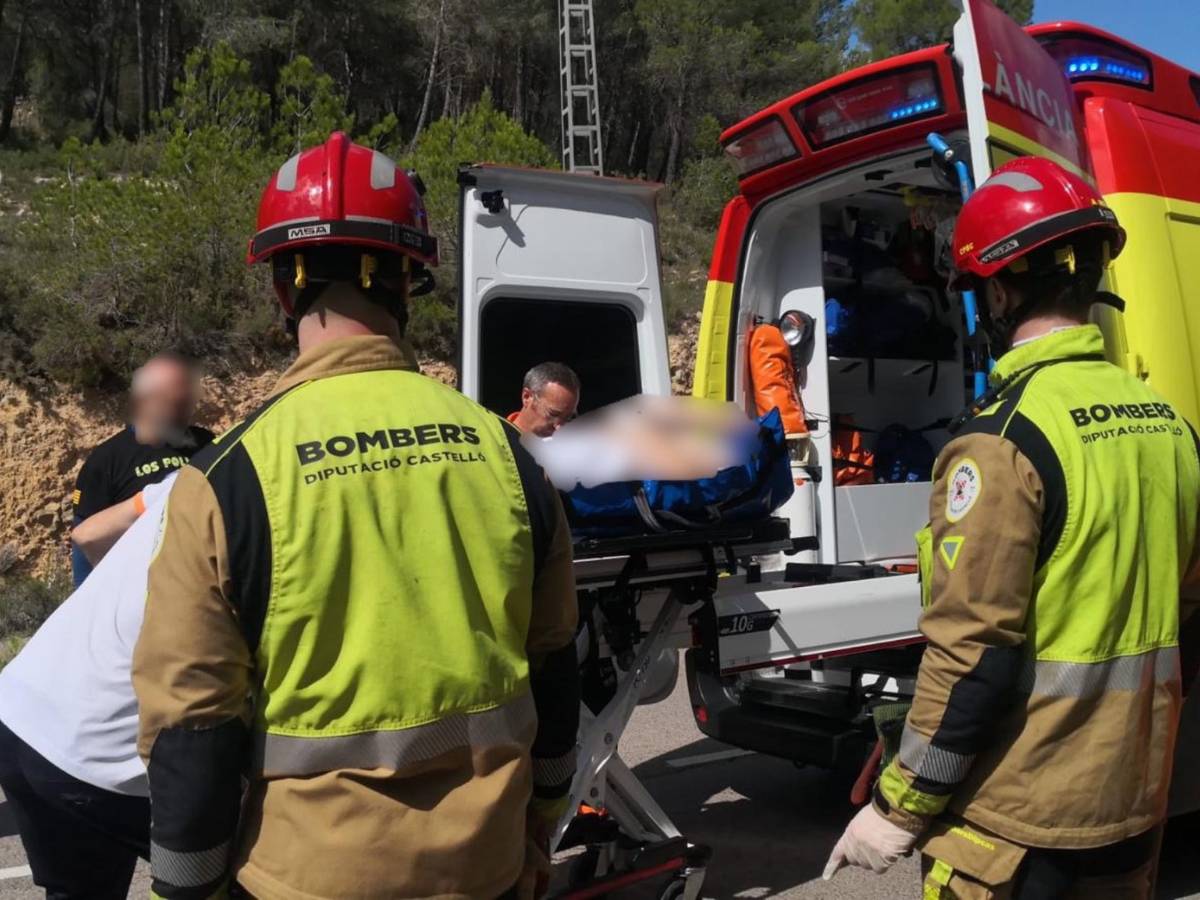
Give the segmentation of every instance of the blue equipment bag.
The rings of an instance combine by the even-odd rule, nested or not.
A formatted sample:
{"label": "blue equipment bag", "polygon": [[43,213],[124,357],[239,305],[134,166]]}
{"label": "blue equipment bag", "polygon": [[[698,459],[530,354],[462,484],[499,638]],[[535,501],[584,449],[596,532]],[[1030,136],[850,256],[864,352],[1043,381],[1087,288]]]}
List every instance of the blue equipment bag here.
{"label": "blue equipment bag", "polygon": [[562,495],[572,532],[578,537],[596,537],[682,530],[698,530],[722,524],[765,517],[785,502],[794,491],[781,416],[776,408],[758,419],[758,431],[745,450],[741,464],[723,469],[712,477],[690,481],[665,481],[651,480],[607,483],[588,488],[580,485]]}
{"label": "blue equipment bag", "polygon": [[891,424],[881,432],[876,442],[874,467],[877,483],[897,483],[931,481],[936,454],[928,440],[919,432],[898,424]]}

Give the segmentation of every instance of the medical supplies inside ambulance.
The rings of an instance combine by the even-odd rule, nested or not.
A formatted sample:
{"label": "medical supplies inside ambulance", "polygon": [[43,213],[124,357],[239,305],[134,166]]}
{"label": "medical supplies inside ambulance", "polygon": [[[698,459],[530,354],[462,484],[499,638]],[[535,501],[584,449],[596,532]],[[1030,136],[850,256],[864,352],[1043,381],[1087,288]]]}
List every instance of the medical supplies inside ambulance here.
{"label": "medical supplies inside ambulance", "polygon": [[955,353],[956,331],[945,321],[944,299],[933,264],[934,243],[932,234],[905,221],[891,225],[857,207],[847,205],[840,210],[837,223],[822,225],[823,280],[826,292],[826,325],[829,353],[841,357],[931,359],[948,359]]}
{"label": "medical supplies inside ambulance", "polygon": [[835,481],[838,486],[873,484],[875,480],[874,453],[865,446],[863,433],[853,425],[852,416],[840,416],[834,421],[832,454]]}
{"label": "medical supplies inside ambulance", "polygon": [[931,480],[936,454],[931,444],[920,432],[897,423],[887,426],[876,438],[874,455],[876,483],[905,483]]}
{"label": "medical supplies inside ambulance", "polygon": [[936,453],[932,445],[922,432],[929,429],[912,429],[896,422],[869,436],[873,450],[868,445],[867,430],[855,426],[852,417],[844,415],[836,418],[833,428],[833,445],[832,452],[835,481],[838,486],[905,483],[931,480]]}

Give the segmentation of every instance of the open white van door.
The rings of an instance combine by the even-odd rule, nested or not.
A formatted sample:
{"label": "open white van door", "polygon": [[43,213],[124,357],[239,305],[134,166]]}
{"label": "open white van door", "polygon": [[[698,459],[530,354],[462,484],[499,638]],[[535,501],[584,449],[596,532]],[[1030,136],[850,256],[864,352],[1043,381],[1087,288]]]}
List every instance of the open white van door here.
{"label": "open white van door", "polygon": [[566,363],[581,376],[581,413],[639,393],[667,395],[671,392],[658,251],[656,196],[661,186],[647,182],[541,170],[471,164],[460,169],[460,334],[459,389],[502,416],[519,408],[523,374],[533,365],[550,360]]}

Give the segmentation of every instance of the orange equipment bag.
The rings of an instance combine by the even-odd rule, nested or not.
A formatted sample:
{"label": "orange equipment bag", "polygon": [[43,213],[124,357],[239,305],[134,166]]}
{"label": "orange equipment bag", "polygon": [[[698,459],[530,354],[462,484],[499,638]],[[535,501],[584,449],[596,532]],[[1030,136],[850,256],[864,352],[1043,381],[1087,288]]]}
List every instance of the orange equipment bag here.
{"label": "orange equipment bag", "polygon": [[834,424],[834,430],[832,454],[835,473],[835,484],[839,486],[875,484],[874,469],[874,453],[864,446],[862,432],[853,427],[852,420],[848,417],[838,417]]}
{"label": "orange equipment bag", "polygon": [[788,436],[808,434],[803,406],[799,394],[790,348],[776,325],[759,325],[752,332],[749,339],[750,371],[757,414],[761,417],[777,407],[780,412],[785,432]]}

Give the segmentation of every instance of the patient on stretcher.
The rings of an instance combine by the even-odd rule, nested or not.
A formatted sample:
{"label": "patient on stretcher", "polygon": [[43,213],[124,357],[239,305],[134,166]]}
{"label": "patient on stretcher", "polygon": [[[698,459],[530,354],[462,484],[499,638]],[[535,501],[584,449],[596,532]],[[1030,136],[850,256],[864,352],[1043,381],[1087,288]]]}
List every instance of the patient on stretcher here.
{"label": "patient on stretcher", "polygon": [[644,480],[687,481],[708,478],[739,461],[745,455],[747,446],[755,440],[759,427],[735,404],[684,397],[665,397],[641,395],[615,403],[585,415],[561,427],[552,437],[541,438],[528,433],[521,439],[557,488],[568,492],[577,486],[592,487],[606,483]]}

